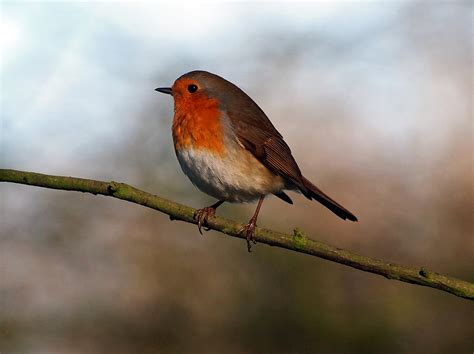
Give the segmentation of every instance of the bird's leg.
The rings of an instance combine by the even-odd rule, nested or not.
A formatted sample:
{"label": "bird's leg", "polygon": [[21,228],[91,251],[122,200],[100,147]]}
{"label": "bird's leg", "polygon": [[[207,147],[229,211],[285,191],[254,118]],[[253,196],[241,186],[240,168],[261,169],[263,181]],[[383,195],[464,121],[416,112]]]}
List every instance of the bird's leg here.
{"label": "bird's leg", "polygon": [[255,212],[251,219],[250,219],[248,224],[243,227],[239,232],[240,233],[244,233],[245,231],[247,241],[248,251],[249,252],[251,252],[251,241],[255,244],[256,244],[255,235],[255,231],[257,218],[262,204],[265,196],[261,195]]}
{"label": "bird's leg", "polygon": [[[207,224],[208,217],[210,216],[214,216],[217,208],[218,207],[223,203],[224,203],[224,200],[219,200],[219,201],[212,205],[201,209],[196,210],[194,217],[198,224],[198,229],[201,235],[202,235],[202,226],[203,224]],[[204,228],[205,231],[209,231],[211,229],[209,228]]]}

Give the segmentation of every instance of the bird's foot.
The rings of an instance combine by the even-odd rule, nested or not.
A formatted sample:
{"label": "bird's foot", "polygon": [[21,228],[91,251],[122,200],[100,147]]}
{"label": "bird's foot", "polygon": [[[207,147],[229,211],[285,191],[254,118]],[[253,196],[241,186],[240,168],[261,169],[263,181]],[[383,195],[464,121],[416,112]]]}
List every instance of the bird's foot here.
{"label": "bird's foot", "polygon": [[[209,215],[210,216],[214,216],[216,212],[216,208],[212,207],[207,207],[200,209],[196,210],[194,217],[195,220],[197,221],[198,229],[201,235],[203,235],[202,230],[204,224],[208,225],[207,224]],[[208,227],[204,227],[205,232],[210,230],[210,228]]]}
{"label": "bird's foot", "polygon": [[256,218],[251,218],[253,219],[250,219],[249,223],[245,225],[242,229],[239,230],[239,234],[245,234],[247,242],[248,252],[251,252],[251,242],[255,244],[257,243],[255,239],[256,220]]}

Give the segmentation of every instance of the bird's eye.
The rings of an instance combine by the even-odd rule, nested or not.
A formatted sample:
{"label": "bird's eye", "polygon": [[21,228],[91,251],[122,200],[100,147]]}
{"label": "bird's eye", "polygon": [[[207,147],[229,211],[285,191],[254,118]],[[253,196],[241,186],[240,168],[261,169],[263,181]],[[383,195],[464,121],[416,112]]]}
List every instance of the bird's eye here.
{"label": "bird's eye", "polygon": [[193,84],[189,84],[187,88],[190,93],[195,93],[198,89],[199,88],[195,85]]}

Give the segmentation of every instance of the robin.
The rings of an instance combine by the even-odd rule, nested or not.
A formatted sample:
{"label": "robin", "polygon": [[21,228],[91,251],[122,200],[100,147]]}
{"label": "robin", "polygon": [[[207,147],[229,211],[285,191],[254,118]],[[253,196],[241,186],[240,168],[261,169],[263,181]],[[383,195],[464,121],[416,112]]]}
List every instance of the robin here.
{"label": "robin", "polygon": [[318,201],[341,218],[357,222],[356,216],[328,196],[303,176],[287,144],[260,107],[244,92],[234,84],[217,75],[204,71],[191,71],[178,78],[171,87],[156,88],[159,92],[172,95],[174,100],[174,117],[172,127],[172,133],[176,155],[183,171],[200,190],[218,200],[215,204],[198,210],[195,215],[199,231],[202,235],[202,226],[207,224],[208,217],[215,215],[216,210],[223,202],[250,202],[258,200],[257,208],[249,223],[240,231],[246,236],[249,253],[251,248],[251,241],[255,242],[254,237],[257,219],[261,206],[266,195],[273,194],[289,204],[294,204],[284,190],[290,190],[299,192],[309,199]]}

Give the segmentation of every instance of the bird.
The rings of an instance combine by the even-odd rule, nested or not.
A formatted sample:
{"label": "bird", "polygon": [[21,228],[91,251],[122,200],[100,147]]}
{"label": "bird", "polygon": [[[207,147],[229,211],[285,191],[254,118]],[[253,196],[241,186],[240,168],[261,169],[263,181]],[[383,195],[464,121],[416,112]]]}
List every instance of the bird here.
{"label": "bird", "polygon": [[215,204],[197,210],[194,217],[201,235],[203,225],[206,230],[208,218],[215,215],[217,208],[225,202],[237,203],[258,202],[255,212],[250,220],[240,231],[246,238],[248,251],[251,252],[251,242],[255,243],[255,233],[258,215],[265,197],[272,194],[290,204],[294,203],[285,191],[295,191],[301,193],[308,199],[317,201],[344,220],[358,221],[357,217],[318,188],[303,175],[289,147],[262,109],[239,87],[220,76],[206,71],[196,70],[184,74],[175,80],[171,87],[159,87],[154,90],[172,96],[174,100],[174,116],[172,124],[172,136],[176,155],[183,172],[199,190],[217,199]]}

